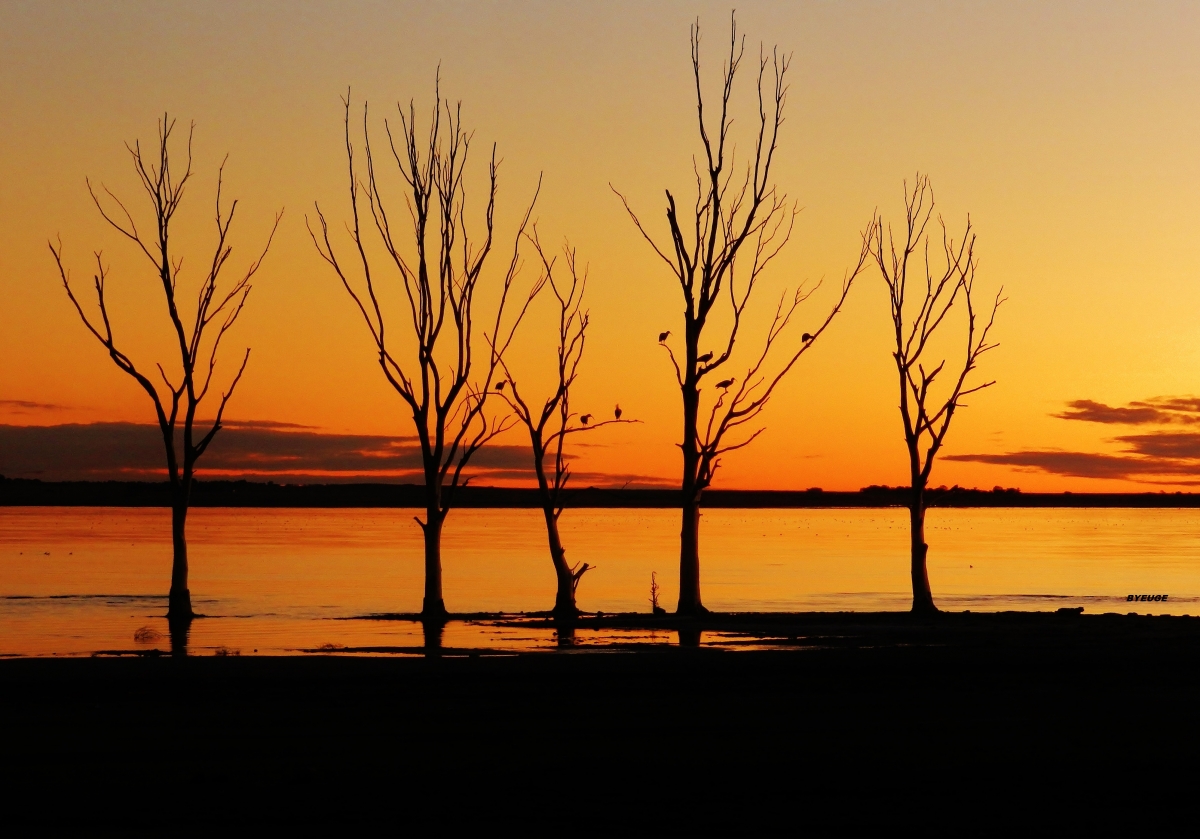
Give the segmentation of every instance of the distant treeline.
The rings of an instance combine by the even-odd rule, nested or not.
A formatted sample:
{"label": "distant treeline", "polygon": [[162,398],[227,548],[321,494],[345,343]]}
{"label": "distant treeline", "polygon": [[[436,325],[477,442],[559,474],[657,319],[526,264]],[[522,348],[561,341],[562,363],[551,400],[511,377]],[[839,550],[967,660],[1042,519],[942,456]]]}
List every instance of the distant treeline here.
{"label": "distant treeline", "polygon": [[[293,507],[300,508],[379,507],[414,508],[424,507],[424,486],[407,484],[282,484],[240,481],[197,481],[192,488],[191,506],[209,507]],[[0,506],[92,506],[171,507],[170,485],[166,482],[51,482],[0,477]],[[927,489],[930,506],[957,507],[1200,507],[1200,493],[1029,493],[997,487],[990,491],[956,487]],[[907,506],[908,487],[870,486],[855,492],[824,491],[816,488],[802,491],[748,490],[705,490],[701,503],[708,508],[815,508]],[[678,489],[614,489],[590,487],[564,491],[564,505],[575,508],[676,508],[681,503]],[[535,489],[466,486],[456,492],[456,506],[468,508],[540,508],[542,500]]]}

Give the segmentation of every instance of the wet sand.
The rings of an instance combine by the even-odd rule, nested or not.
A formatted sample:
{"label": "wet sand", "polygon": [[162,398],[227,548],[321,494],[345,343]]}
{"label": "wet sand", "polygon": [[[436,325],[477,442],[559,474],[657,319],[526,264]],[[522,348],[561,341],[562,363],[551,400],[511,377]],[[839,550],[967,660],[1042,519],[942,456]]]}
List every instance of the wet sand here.
{"label": "wet sand", "polygon": [[998,829],[1151,830],[1191,812],[1200,737],[1200,618],[1011,613],[945,616],[925,622],[898,615],[799,615],[711,616],[703,624],[796,640],[794,649],[739,652],[682,647],[491,656],[464,651],[425,658],[385,656],[21,659],[0,662],[0,724],[3,728],[5,823],[45,826],[63,823],[162,833],[183,825],[317,825],[379,820],[396,831],[446,832],[477,823],[528,832],[607,833],[888,830],[983,833]]}

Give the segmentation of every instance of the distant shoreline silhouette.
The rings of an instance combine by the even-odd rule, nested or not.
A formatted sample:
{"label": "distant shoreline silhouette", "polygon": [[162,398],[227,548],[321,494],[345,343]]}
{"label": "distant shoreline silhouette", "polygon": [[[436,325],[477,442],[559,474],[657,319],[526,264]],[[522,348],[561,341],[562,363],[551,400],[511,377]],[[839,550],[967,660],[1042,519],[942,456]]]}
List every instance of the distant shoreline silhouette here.
{"label": "distant shoreline silhouette", "polygon": [[[285,484],[239,480],[195,481],[191,501],[192,507],[333,508],[365,507],[412,508],[424,506],[424,487],[420,485],[371,483]],[[1200,508],[1200,493],[1036,493],[997,488],[992,490],[943,486],[927,490],[928,504],[933,507],[1092,508]],[[166,482],[84,481],[55,482],[0,477],[0,506],[75,506],[170,507],[170,485]],[[707,508],[764,509],[876,508],[907,506],[908,487],[870,486],[855,492],[818,490],[706,490],[702,505]],[[679,505],[679,490],[587,487],[564,492],[562,502],[567,508],[669,509]],[[541,509],[542,503],[537,488],[461,487],[456,505],[463,508]]]}

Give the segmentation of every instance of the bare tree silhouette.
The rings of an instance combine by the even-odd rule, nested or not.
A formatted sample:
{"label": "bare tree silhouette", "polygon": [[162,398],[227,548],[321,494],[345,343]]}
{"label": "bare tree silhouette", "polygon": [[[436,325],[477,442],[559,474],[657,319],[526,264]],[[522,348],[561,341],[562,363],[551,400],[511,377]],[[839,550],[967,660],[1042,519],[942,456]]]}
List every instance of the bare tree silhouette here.
{"label": "bare tree silhouette", "polygon": [[[176,385],[160,363],[156,365],[166,389],[165,398],[152,380],[138,370],[131,358],[117,346],[106,298],[106,284],[109,272],[99,251],[95,252],[94,287],[97,297],[99,319],[86,312],[71,287],[70,274],[64,263],[62,242],[49,244],[67,295],[86,327],[105,348],[116,365],[138,382],[152,400],[163,439],[172,498],[173,561],[168,616],[172,622],[189,621],[193,616],[188,583],[186,520],[196,464],[219,432],[224,410],[242,376],[251,353],[248,348],[227,390],[223,392],[211,425],[205,430],[196,430],[197,411],[212,385],[220,342],[239,318],[251,290],[251,281],[268,252],[283,213],[277,213],[264,249],[241,277],[228,290],[218,293],[218,279],[232,253],[229,233],[238,203],[235,199],[226,210],[222,205],[224,160],[218,170],[215,211],[216,245],[198,294],[195,316],[187,327],[178,305],[177,286],[184,260],[171,249],[171,226],[192,174],[192,145],[194,122],[188,130],[187,164],[181,177],[174,173],[168,147],[176,122],[165,114],[158,125],[158,159],[144,157],[139,142],[126,146],[139,179],[153,210],[155,232],[143,235],[126,204],[102,184],[105,202],[88,181],[88,191],[103,220],[135,244],[151,263],[164,294],[167,313],[178,347],[181,365]],[[182,418],[182,441],[176,442],[176,431]]]}
{"label": "bare tree silhouette", "polygon": [[[635,226],[679,282],[684,301],[683,358],[678,358],[668,342],[670,331],[657,336],[671,358],[683,401],[682,480],[679,614],[705,613],[700,594],[699,561],[699,510],[702,492],[710,485],[723,455],[747,445],[764,430],[761,426],[746,434],[746,426],[756,422],[778,385],[838,314],[853,281],[868,259],[868,242],[865,237],[856,267],[845,276],[839,297],[819,325],[779,361],[767,361],[798,309],[816,289],[800,286],[790,300],[782,294],[760,349],[743,374],[718,381],[714,400],[701,422],[702,381],[731,361],[746,308],[762,275],[789,240],[798,208],[770,181],[788,88],[785,80],[791,57],[773,50],[770,57],[760,48],[757,82],[758,120],[753,157],[743,169],[737,166],[730,134],[733,120],[729,110],[734,83],[745,49],[744,37],[739,40],[734,19],[728,56],[723,66],[719,116],[711,131],[706,119],[700,69],[700,24],[691,28],[691,55],[702,160],[693,159],[696,195],[694,207],[685,220],[680,217],[672,192],[666,192],[670,246],[659,247],[622,194],[617,192]],[[773,82],[767,79],[767,68],[773,69]]]}
{"label": "bare tree silhouette", "polygon": [[659,601],[660,588],[657,582],[656,576],[656,572],[652,572],[649,601],[652,607],[652,615],[665,614],[665,610],[660,606]]}
{"label": "bare tree silhouette", "polygon": [[[435,85],[435,101],[427,139],[419,140],[415,105],[410,101],[407,113],[398,105],[401,134],[395,138],[390,124],[384,120],[389,150],[405,188],[411,250],[405,253],[388,211],[375,168],[368,124],[368,106],[364,102],[362,129],[365,175],[358,170],[351,135],[349,94],[344,98],[346,150],[352,220],[349,229],[362,278],[360,291],[350,279],[350,270],[335,253],[325,216],[316,205],[317,229],[307,226],[320,256],[332,267],[362,315],[374,343],[383,374],[410,410],[420,444],[426,493],[425,520],[416,519],[424,533],[425,561],[424,618],[436,620],[447,615],[442,594],[441,533],[457,488],[468,483],[464,471],[475,452],[512,424],[486,415],[485,406],[500,359],[499,351],[489,352],[482,381],[473,380],[476,294],[486,261],[493,247],[498,164],[494,144],[488,168],[488,189],[481,242],[471,240],[466,213],[466,169],[472,136],[462,128],[461,103],[454,107],[440,96],[440,85]],[[406,341],[413,353],[403,362],[389,336],[377,269],[364,233],[359,201],[366,197],[368,224],[374,226],[386,255],[378,261],[398,276],[408,314]],[[519,269],[519,243],[537,198],[536,192],[514,238],[513,254],[503,281],[488,346],[496,346],[509,292]]]}
{"label": "bare tree silhouette", "polygon": [[[1004,301],[1001,290],[997,293],[985,324],[978,328],[974,284],[977,262],[974,248],[976,237],[969,215],[960,241],[952,238],[942,217],[938,216],[945,267],[935,270],[930,260],[928,227],[935,202],[928,177],[918,174],[910,192],[905,182],[906,223],[903,241],[896,239],[889,224],[885,241],[883,224],[873,219],[868,231],[872,244],[871,250],[888,290],[895,344],[894,356],[899,382],[900,406],[910,470],[911,575],[914,613],[936,613],[927,572],[928,547],[924,534],[926,490],[936,456],[944,444],[953,416],[965,397],[995,384],[994,380],[969,387],[967,380],[983,354],[998,345],[987,341],[999,307]],[[948,362],[944,358],[926,370],[925,355],[936,333],[959,300],[966,309],[965,358],[944,395],[935,397],[931,389]],[[913,297],[909,298],[909,269],[915,270]]]}
{"label": "bare tree silhouette", "polygon": [[[506,340],[496,353],[506,377],[497,387],[529,434],[536,477],[547,530],[550,553],[557,580],[556,602],[553,612],[556,617],[569,619],[577,616],[576,593],[583,574],[593,567],[587,563],[568,565],[557,522],[563,512],[562,494],[570,477],[570,470],[565,454],[565,443],[568,435],[590,432],[607,425],[639,422],[622,418],[593,422],[589,414],[580,415],[571,410],[570,397],[584,352],[589,315],[582,307],[588,273],[578,265],[576,251],[568,244],[562,248],[570,280],[555,274],[557,258],[548,258],[538,238],[536,225],[532,235],[527,237],[534,247],[542,264],[542,273],[532,289]],[[531,408],[521,392],[517,379],[504,359],[504,350],[530,305],[548,287],[558,303],[557,380],[552,394],[536,409]],[[553,456],[552,474],[547,474],[546,459]],[[506,382],[509,386],[507,393],[502,387]]]}

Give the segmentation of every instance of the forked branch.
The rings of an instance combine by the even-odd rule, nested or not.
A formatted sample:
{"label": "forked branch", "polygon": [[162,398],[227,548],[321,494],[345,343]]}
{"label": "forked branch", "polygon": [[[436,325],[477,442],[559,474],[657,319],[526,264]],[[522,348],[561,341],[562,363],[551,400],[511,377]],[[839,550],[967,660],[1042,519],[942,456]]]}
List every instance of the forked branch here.
{"label": "forked branch", "polygon": [[[409,225],[397,225],[383,182],[384,167],[378,166],[372,147],[368,105],[363,104],[360,142],[352,132],[350,92],[343,99],[344,142],[351,217],[346,227],[353,255],[344,259],[319,204],[306,224],[316,251],[333,270],[363,319],[384,377],[409,408],[421,446],[423,470],[439,516],[449,509],[455,487],[466,484],[465,471],[475,453],[513,424],[508,417],[490,417],[485,410],[513,331],[501,334],[513,287],[521,268],[520,246],[540,191],[540,180],[514,236],[512,255],[503,277],[491,330],[476,328],[476,293],[495,240],[495,217],[499,164],[493,145],[487,171],[487,191],[480,226],[468,221],[466,175],[472,136],[463,127],[461,106],[442,99],[438,81],[427,134],[421,134],[414,103],[397,107],[398,131],[384,119],[388,155],[402,184]],[[381,299],[381,286],[391,274],[402,292],[400,335],[404,352],[393,343],[394,324]],[[477,368],[474,345],[480,331],[489,349],[481,371]],[[383,260],[370,256],[369,227],[383,246]]]}
{"label": "forked branch", "polygon": [[[226,212],[222,205],[224,162],[218,168],[215,208],[216,240],[209,270],[197,293],[195,312],[188,329],[177,301],[177,288],[184,261],[171,252],[171,225],[192,175],[192,147],[194,124],[190,127],[186,146],[187,160],[182,176],[172,169],[171,138],[176,122],[165,114],[158,124],[158,152],[153,158],[144,155],[139,142],[126,146],[153,216],[153,235],[143,235],[129,206],[106,186],[100,185],[107,203],[88,180],[89,193],[102,218],[150,260],[163,294],[167,317],[178,344],[180,371],[177,386],[160,363],[155,363],[169,398],[164,399],[153,382],[139,371],[130,357],[117,346],[106,298],[106,288],[109,272],[99,252],[95,252],[96,270],[93,281],[99,318],[88,314],[72,288],[69,271],[64,262],[61,239],[49,245],[67,296],[87,330],[102,344],[117,367],[136,380],[152,400],[166,449],[168,473],[173,486],[187,490],[196,463],[220,429],[224,411],[247,366],[249,349],[227,391],[222,396],[212,425],[197,443],[193,433],[199,407],[210,389],[217,364],[219,347],[243,311],[253,280],[269,251],[283,215],[277,212],[264,246],[242,276],[228,290],[220,291],[220,276],[233,251],[229,237],[238,201],[233,201]],[[176,451],[175,431],[182,407],[182,451]],[[202,354],[206,359],[202,382],[196,375]]]}
{"label": "forked branch", "polygon": [[[928,177],[918,173],[911,189],[905,183],[905,228],[900,237],[875,219],[868,228],[872,256],[888,289],[895,351],[893,355],[899,377],[900,405],[914,488],[928,482],[936,456],[944,444],[953,417],[965,397],[994,385],[994,380],[972,385],[968,382],[982,355],[998,346],[989,338],[999,307],[1004,303],[1003,288],[997,293],[981,326],[974,287],[978,261],[975,251],[976,236],[969,216],[960,239],[954,240],[940,214],[937,221],[941,231],[942,268],[933,268],[928,230],[935,203]],[[964,355],[950,386],[935,397],[934,382],[949,362],[943,358],[927,371],[924,357],[933,338],[959,300],[966,311]]]}

